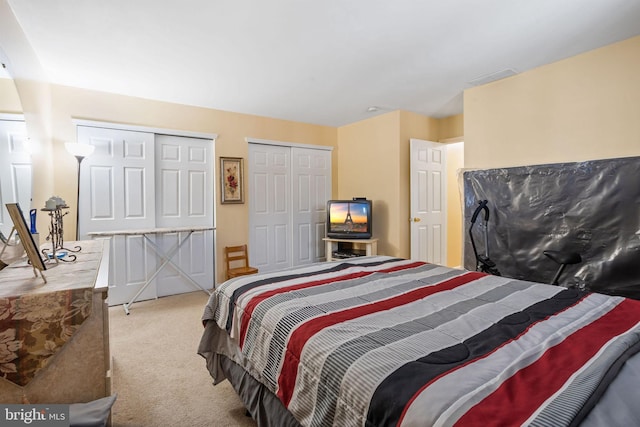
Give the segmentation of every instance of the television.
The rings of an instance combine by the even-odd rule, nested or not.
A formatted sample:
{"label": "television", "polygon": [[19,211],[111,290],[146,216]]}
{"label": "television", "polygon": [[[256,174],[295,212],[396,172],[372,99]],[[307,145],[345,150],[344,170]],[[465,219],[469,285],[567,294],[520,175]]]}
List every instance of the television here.
{"label": "television", "polygon": [[362,198],[355,198],[352,200],[329,200],[327,203],[327,238],[362,239],[368,239],[372,237],[372,201]]}

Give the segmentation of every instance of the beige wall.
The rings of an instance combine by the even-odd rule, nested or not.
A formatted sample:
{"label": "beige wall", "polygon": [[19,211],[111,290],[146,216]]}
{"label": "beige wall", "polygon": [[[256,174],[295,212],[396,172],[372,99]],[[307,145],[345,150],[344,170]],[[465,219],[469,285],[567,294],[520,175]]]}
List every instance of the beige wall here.
{"label": "beige wall", "polygon": [[440,119],[439,122],[439,141],[447,140],[452,139],[460,139],[464,134],[464,116],[465,115],[461,114],[456,115]]}
{"label": "beige wall", "polygon": [[398,175],[400,179],[399,186],[395,190],[399,197],[397,206],[398,212],[398,231],[400,252],[396,254],[390,254],[406,258],[409,258],[411,254],[410,224],[409,219],[411,218],[410,205],[410,140],[411,138],[437,142],[439,139],[440,121],[436,119],[413,113],[402,111],[400,114],[399,133],[399,140],[396,145],[399,152]]}
{"label": "beige wall", "polygon": [[397,225],[399,220],[397,207],[399,203],[398,189],[400,185],[399,168],[398,132],[399,112],[395,111],[338,128],[338,146],[337,153],[339,161],[337,173],[338,179],[338,190],[332,197],[347,199],[358,196],[373,200],[374,219],[373,230],[374,237],[379,238],[378,253],[396,255],[400,252],[399,231]]}
{"label": "beige wall", "polygon": [[462,263],[463,234],[465,225],[462,221],[463,217],[462,202],[462,190],[460,178],[460,173],[464,166],[464,115],[461,114],[441,119],[440,124],[439,141],[447,143],[447,266],[460,267]]}
{"label": "beige wall", "polygon": [[[338,169],[338,193],[333,197],[348,198],[356,196],[365,196],[374,201],[374,236],[379,239],[378,252],[387,255],[405,257],[410,257],[410,205],[409,142],[411,138],[438,141],[443,138],[462,137],[462,115],[456,116],[449,120],[440,120],[405,111],[395,111],[338,128],[338,157],[340,161]],[[448,164],[448,195],[449,201],[447,265],[460,266],[461,251],[460,224],[461,211],[457,186],[456,170],[462,166],[462,149],[451,146],[447,147],[452,149]]]}
{"label": "beige wall", "polygon": [[502,80],[465,91],[464,102],[465,168],[485,168],[633,156],[640,155],[640,37],[636,37],[551,64]]}
{"label": "beige wall", "polygon": [[463,224],[462,189],[460,175],[464,165],[464,142],[457,142],[453,143],[447,143],[447,266],[460,267],[463,263],[462,257],[464,232],[465,224]]}
{"label": "beige wall", "polygon": [[0,112],[5,113],[13,113],[22,114],[22,108],[18,94],[14,83],[12,79],[0,78]]}

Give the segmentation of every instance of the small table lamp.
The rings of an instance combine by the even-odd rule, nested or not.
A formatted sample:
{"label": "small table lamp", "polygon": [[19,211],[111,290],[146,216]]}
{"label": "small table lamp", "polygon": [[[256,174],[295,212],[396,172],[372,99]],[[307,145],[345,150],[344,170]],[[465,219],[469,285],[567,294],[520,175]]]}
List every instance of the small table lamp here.
{"label": "small table lamp", "polygon": [[95,149],[95,146],[87,144],[75,143],[71,143],[67,142],[65,145],[66,150],[71,154],[76,157],[78,163],[77,172],[77,177],[78,183],[77,187],[76,214],[76,240],[79,240],[79,208],[80,186],[80,168],[82,160],[93,153]]}

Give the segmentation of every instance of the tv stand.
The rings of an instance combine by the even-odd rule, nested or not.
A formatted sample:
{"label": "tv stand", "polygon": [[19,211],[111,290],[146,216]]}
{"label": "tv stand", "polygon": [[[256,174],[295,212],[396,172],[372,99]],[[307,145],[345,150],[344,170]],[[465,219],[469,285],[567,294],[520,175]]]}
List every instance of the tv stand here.
{"label": "tv stand", "polygon": [[326,260],[331,261],[339,259],[347,259],[352,257],[377,255],[377,238],[367,239],[351,239],[329,238],[323,238],[325,245]]}

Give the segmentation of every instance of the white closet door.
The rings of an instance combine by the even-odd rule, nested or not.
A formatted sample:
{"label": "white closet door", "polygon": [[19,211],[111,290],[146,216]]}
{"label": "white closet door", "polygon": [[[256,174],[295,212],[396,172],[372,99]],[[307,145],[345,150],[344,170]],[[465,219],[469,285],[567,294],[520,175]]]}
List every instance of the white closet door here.
{"label": "white closet door", "polygon": [[139,234],[134,232],[150,229],[205,226],[212,227],[214,222],[213,202],[213,140],[154,134],[146,132],[78,126],[78,142],[96,145],[96,152],[82,161],[80,196],[80,223],[81,237],[93,231],[128,231],[132,233],[113,236],[111,248],[111,277],[109,305],[128,303],[155,273],[163,261],[154,245],[165,255],[184,240],[180,249],[171,259],[177,267],[168,262],[135,301],[198,290],[194,284],[179,272],[178,268],[203,288],[210,289],[214,282],[214,231],[158,233]]}
{"label": "white closet door", "polygon": [[252,265],[259,268],[261,272],[273,271],[297,265],[323,261],[325,257],[325,247],[322,240],[325,236],[326,218],[326,203],[331,197],[331,154],[329,150],[256,142],[249,144],[249,226],[250,260]]}
{"label": "white closet door", "polygon": [[331,151],[291,147],[292,166],[292,232],[293,236],[292,265],[299,265],[322,261],[326,258],[325,251],[325,245],[322,239],[326,234],[326,203],[331,193]]}
{"label": "white closet door", "polygon": [[[92,144],[96,147],[94,153],[81,162],[79,231],[81,240],[86,239],[88,232],[148,229],[155,227],[155,179],[154,134],[150,133],[111,129],[77,126],[78,143]],[[112,237],[111,250],[109,305],[123,304],[130,301],[157,267],[158,261],[154,251],[150,248],[142,235],[117,235]],[[157,293],[154,280],[137,299],[142,300],[155,298]]]}
{"label": "white closet door", "polygon": [[13,225],[6,209],[5,203],[19,203],[28,224],[29,222],[28,214],[31,207],[32,171],[31,156],[27,145],[26,128],[24,121],[10,120],[0,120],[0,230],[7,238],[10,233]]}
{"label": "white closet door", "polygon": [[85,239],[89,231],[107,231],[151,228],[155,227],[155,211],[154,134],[122,130],[78,126],[78,142],[96,146],[94,153],[81,162],[80,195],[80,238]]}
{"label": "white closet door", "polygon": [[[291,236],[290,232],[291,202],[290,148],[272,145],[256,144],[249,144],[249,169],[250,173],[249,192],[250,223],[249,238],[250,263],[262,272],[272,271],[291,266]],[[232,244],[241,244],[244,242],[235,242]]]}
{"label": "white closet door", "polygon": [[[190,226],[213,226],[213,141],[194,138],[165,135],[156,135],[156,228],[170,228]],[[214,274],[213,231],[199,231],[193,233],[173,258],[174,262],[196,282],[207,289],[212,287]],[[158,296],[163,296],[192,291],[195,287],[178,272],[173,265],[168,264],[158,276],[157,285]],[[166,252],[183,240],[187,232],[159,234],[155,236],[156,244]]]}

